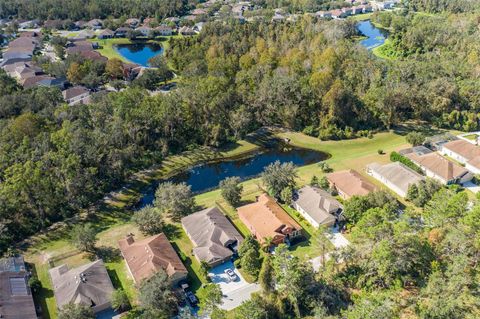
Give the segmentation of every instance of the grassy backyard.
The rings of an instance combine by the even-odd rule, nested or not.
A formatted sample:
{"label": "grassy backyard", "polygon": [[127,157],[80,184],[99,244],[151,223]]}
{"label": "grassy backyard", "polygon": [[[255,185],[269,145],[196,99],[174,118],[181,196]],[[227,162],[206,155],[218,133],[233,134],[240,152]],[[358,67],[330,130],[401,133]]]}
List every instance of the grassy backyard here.
{"label": "grassy backyard", "polygon": [[[74,218],[30,239],[25,248],[25,259],[32,265],[43,285],[43,291],[36,298],[44,310],[45,318],[56,318],[55,304],[51,285],[48,274],[48,268],[65,263],[72,267],[88,262],[92,257],[75,250],[67,239],[71,224],[88,221],[93,223],[98,230],[98,244],[99,254],[104,258],[115,287],[125,289],[133,302],[136,298],[136,291],[125,267],[124,261],[118,256],[117,241],[129,233],[135,233],[138,239],[142,236],[130,221],[132,206],[138,199],[142,191],[154,180],[168,177],[199,163],[238,157],[255,151],[260,148],[257,137],[241,141],[221,150],[199,147],[198,149],[167,158],[158,167],[135,174],[129,182],[119,191],[111,194],[103,201],[91,208],[89,213],[85,212]],[[341,141],[325,141],[299,133],[283,131],[275,133],[278,137],[289,138],[292,145],[322,151],[332,155],[327,161],[334,170],[353,168],[362,173],[365,165],[373,161],[388,162],[388,155],[379,155],[377,150],[382,149],[385,153],[405,147],[404,136],[392,132],[378,133],[372,139],[364,138]],[[203,280],[200,275],[200,265],[191,253],[192,245],[180,225],[176,223],[169,226],[165,232],[174,245],[189,270],[193,289],[200,289]],[[196,201],[199,209],[215,205],[219,206],[243,235],[248,234],[248,230],[239,220],[235,210],[222,199],[219,189],[196,196]],[[307,241],[292,247],[292,254],[307,259],[315,256],[317,248],[310,242],[314,229],[289,208],[285,208],[304,228],[308,236]],[[252,202],[261,191],[259,179],[251,179],[243,183],[244,191],[241,204]],[[323,174],[316,163],[298,168],[298,182],[300,186],[308,183],[314,174],[319,177]]]}

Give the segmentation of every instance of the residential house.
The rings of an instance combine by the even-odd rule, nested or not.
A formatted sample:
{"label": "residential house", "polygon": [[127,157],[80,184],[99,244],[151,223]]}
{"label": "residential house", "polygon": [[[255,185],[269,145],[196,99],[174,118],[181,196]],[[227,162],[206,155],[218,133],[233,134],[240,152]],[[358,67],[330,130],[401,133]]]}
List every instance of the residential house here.
{"label": "residential house", "polygon": [[336,172],[325,175],[330,184],[331,188],[336,190],[340,196],[344,199],[348,199],[354,196],[364,196],[376,190],[376,187],[358,172],[350,169]]}
{"label": "residential house", "polygon": [[126,35],[133,29],[126,27],[120,27],[115,30],[115,37],[117,37],[121,38],[126,37]]}
{"label": "residential house", "polygon": [[302,228],[293,218],[289,216],[277,202],[273,198],[266,194],[262,194],[257,199],[255,203],[248,204],[237,209],[240,220],[244,223],[253,235],[262,243],[265,243],[269,239],[274,246],[284,242],[288,243],[298,238],[302,237]]}
{"label": "residential house", "polygon": [[198,9],[195,9],[190,13],[195,16],[204,15],[208,14],[207,10],[200,8],[196,8]]}
{"label": "residential house", "polygon": [[129,271],[135,283],[139,284],[144,280],[148,279],[161,269],[168,275],[174,286],[187,278],[188,272],[173,247],[170,243],[165,235],[162,233],[137,241],[133,237],[133,235],[129,235],[125,238],[119,241],[119,245],[121,253],[125,260]]}
{"label": "residential house", "polygon": [[76,41],[72,43],[66,48],[66,51],[69,56],[70,55],[83,52],[86,51],[93,51],[94,49],[94,45],[92,42],[86,41]]}
{"label": "residential house", "polygon": [[454,140],[444,144],[440,146],[440,153],[444,155],[448,156],[461,163],[464,164],[466,169],[475,174],[480,174],[480,148],[476,146],[471,143],[464,140]]}
{"label": "residential house", "polygon": [[195,24],[193,28],[194,30],[195,31],[199,33],[200,32],[201,32],[205,24],[204,22],[199,22]]}
{"label": "residential house", "polygon": [[388,164],[383,165],[376,163],[372,163],[367,166],[367,173],[375,178],[381,182],[393,191],[400,196],[406,198],[410,185],[416,184],[425,179],[424,177],[401,163],[397,162],[393,162]]}
{"label": "residential house", "polygon": [[89,21],[86,24],[87,27],[92,29],[94,30],[98,30],[102,28],[103,26],[103,22],[101,20],[97,19],[93,19]]}
{"label": "residential house", "polygon": [[157,21],[155,18],[151,18],[150,17],[143,19],[143,21],[142,22],[144,26],[148,26],[152,27],[151,23],[152,24],[156,24],[156,20]]}
{"label": "residential house", "polygon": [[108,29],[104,29],[97,37],[99,39],[109,39],[114,37],[115,35],[115,34],[112,30]]}
{"label": "residential house", "polygon": [[135,18],[130,18],[126,20],[125,23],[127,26],[134,29],[134,28],[138,27],[139,23],[140,25],[140,20]]}
{"label": "residential house", "polygon": [[75,86],[62,91],[63,98],[69,105],[82,104],[88,104],[90,101],[89,96],[90,98],[90,91],[86,88],[82,86]]}
{"label": "residential house", "polygon": [[275,13],[273,17],[271,18],[271,22],[281,22],[285,21],[285,16],[280,13]]}
{"label": "residential house", "polygon": [[45,20],[43,24],[43,28],[53,30],[58,30],[62,29],[63,25],[63,21],[61,20]]}
{"label": "residential house", "polygon": [[445,185],[467,182],[472,179],[473,175],[468,170],[448,160],[437,153],[432,152],[425,154],[413,152],[403,155],[406,157],[422,169],[426,176],[435,179]]}
{"label": "residential house", "polygon": [[332,15],[330,11],[319,11],[315,13],[315,16],[322,18],[332,18]]}
{"label": "residential house", "polygon": [[243,238],[234,226],[222,213],[217,207],[212,207],[195,213],[182,218],[181,222],[183,228],[194,245],[193,253],[198,260],[206,262],[212,267],[231,259],[234,253],[243,240]]}
{"label": "residential house", "polygon": [[79,53],[83,58],[97,61],[106,62],[108,61],[108,59],[96,51],[84,51]]}
{"label": "residential house", "polygon": [[61,265],[49,270],[49,274],[52,281],[54,294],[58,308],[60,309],[70,303],[78,305],[82,304],[90,308],[95,313],[111,308],[111,297],[114,289],[106,268],[102,260],[98,260],[70,270],[67,265]]}
{"label": "residential house", "polygon": [[336,9],[338,10],[331,10],[330,13],[332,18],[334,19],[338,19],[345,18],[346,16],[346,15],[342,10]]}
{"label": "residential house", "polygon": [[344,207],[329,193],[319,188],[307,185],[297,191],[294,195],[294,199],[292,205],[310,224],[316,228],[323,226],[329,227],[334,225],[339,217]]}
{"label": "residential house", "polygon": [[0,259],[0,318],[7,319],[37,319],[37,317],[34,302],[30,288],[28,284],[29,275],[26,270],[23,256]]}
{"label": "residential house", "polygon": [[140,27],[135,30],[139,32],[141,36],[147,37],[148,36],[152,33],[154,29],[150,28],[152,27],[144,26],[142,26]]}
{"label": "residential house", "polygon": [[196,33],[194,29],[190,27],[184,26],[179,29],[179,34],[186,36],[191,35],[195,35]]}
{"label": "residential house", "polygon": [[349,16],[353,14],[353,9],[350,7],[345,7],[340,10],[343,12],[345,16]]}
{"label": "residential house", "polygon": [[155,30],[158,35],[163,36],[171,36],[173,32],[172,28],[169,26],[165,25],[161,25],[157,27],[156,26]]}

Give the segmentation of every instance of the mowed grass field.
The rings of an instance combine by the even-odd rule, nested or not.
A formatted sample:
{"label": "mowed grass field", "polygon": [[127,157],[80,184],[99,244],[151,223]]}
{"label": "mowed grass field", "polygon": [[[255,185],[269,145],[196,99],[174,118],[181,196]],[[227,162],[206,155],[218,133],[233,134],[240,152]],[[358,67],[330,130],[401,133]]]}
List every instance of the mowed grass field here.
{"label": "mowed grass field", "polygon": [[[166,178],[199,163],[238,157],[259,150],[260,146],[256,144],[254,138],[247,141],[240,141],[221,150],[215,150],[203,147],[166,158],[158,167],[135,174],[132,178],[120,191],[112,193],[101,202],[74,218],[30,239],[24,247],[25,260],[32,265],[43,285],[42,293],[35,297],[44,311],[44,318],[56,318],[56,307],[48,271],[51,267],[66,264],[73,267],[89,262],[94,257],[77,251],[68,240],[69,228],[76,223],[92,222],[98,230],[98,244],[99,254],[103,256],[115,287],[124,289],[128,294],[132,302],[136,303],[137,291],[129,275],[123,260],[119,255],[117,241],[130,233],[135,233],[137,240],[142,237],[137,228],[129,221],[133,211],[132,207],[139,199],[142,191],[154,180]],[[391,132],[378,133],[372,139],[364,138],[340,141],[324,141],[295,132],[280,131],[275,133],[277,137],[290,139],[292,145],[328,153],[332,156],[326,161],[335,170],[352,168],[365,175],[364,168],[366,164],[373,162],[385,163],[389,161],[389,152],[407,147],[404,136]],[[179,223],[170,223],[165,232],[189,270],[192,287],[201,296],[201,287],[205,280],[200,275],[200,264],[192,254],[192,245]],[[242,234],[247,235],[248,231],[238,218],[236,210],[224,201],[218,189],[195,196],[199,209],[218,205]],[[312,243],[310,239],[315,230],[290,208],[285,209],[304,227],[308,236],[307,241],[292,247],[292,254],[303,259],[308,259],[320,254],[318,249]],[[256,196],[262,192],[261,180],[257,178],[243,182],[244,191],[241,204],[254,201]],[[298,168],[298,186],[309,183],[314,175],[320,178],[323,174],[317,163]],[[384,155],[377,154],[379,149],[385,151]]]}

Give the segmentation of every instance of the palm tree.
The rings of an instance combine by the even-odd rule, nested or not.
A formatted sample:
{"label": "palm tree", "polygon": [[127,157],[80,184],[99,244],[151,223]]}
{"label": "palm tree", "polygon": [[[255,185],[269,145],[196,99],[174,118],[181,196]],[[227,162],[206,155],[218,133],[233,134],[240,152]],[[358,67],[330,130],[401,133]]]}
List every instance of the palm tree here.
{"label": "palm tree", "polygon": [[262,244],[262,248],[264,252],[268,253],[270,249],[274,244],[273,243],[273,238],[271,237],[265,237]]}

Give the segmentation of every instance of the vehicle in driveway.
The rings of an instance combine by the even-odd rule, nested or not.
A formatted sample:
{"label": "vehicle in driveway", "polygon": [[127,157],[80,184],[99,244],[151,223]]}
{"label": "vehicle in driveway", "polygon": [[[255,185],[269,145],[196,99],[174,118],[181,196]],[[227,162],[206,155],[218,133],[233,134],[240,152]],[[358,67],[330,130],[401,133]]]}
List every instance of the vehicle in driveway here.
{"label": "vehicle in driveway", "polygon": [[229,269],[225,269],[224,272],[228,277],[230,281],[235,281],[239,278],[238,277],[232,269],[228,268]]}
{"label": "vehicle in driveway", "polygon": [[188,291],[185,291],[185,295],[188,301],[192,307],[196,306],[198,304],[198,300],[196,296],[190,290],[186,290]]}

